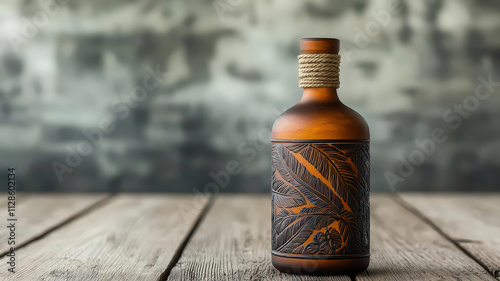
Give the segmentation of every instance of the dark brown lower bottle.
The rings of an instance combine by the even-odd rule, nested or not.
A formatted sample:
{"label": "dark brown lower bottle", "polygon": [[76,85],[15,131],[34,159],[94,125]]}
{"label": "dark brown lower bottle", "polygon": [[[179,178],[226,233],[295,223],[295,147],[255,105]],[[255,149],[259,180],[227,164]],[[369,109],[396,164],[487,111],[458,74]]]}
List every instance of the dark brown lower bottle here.
{"label": "dark brown lower bottle", "polygon": [[[369,131],[365,120],[358,114],[340,101],[335,87],[304,87],[304,93],[299,103],[281,115],[274,124],[272,134],[272,261],[274,266],[280,271],[298,274],[355,274],[368,268],[370,256],[369,243]],[[301,44],[302,54],[338,54],[339,43],[338,39],[302,39]]]}
{"label": "dark brown lower bottle", "polygon": [[315,274],[348,274],[362,271],[368,267],[369,258],[369,143],[365,141],[305,141],[297,142],[275,141],[272,146],[273,164],[272,193],[272,220],[273,224],[272,235],[272,258],[274,266],[279,270],[292,273]]}

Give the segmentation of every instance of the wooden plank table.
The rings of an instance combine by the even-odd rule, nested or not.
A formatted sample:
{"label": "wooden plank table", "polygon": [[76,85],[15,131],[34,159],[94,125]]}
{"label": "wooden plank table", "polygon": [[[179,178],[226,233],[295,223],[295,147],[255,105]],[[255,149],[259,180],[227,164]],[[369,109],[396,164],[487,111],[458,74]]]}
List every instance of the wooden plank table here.
{"label": "wooden plank table", "polygon": [[[284,274],[272,268],[270,253],[270,195],[224,194],[212,199],[191,195],[157,194],[22,194],[18,196],[16,231],[16,273],[8,273],[9,249],[7,239],[10,234],[6,226],[0,228],[0,280],[234,280],[496,280],[500,280],[500,194],[373,194],[371,200],[371,264],[367,271],[355,276],[311,276]],[[4,199],[0,204],[3,222],[7,225],[7,207]]]}

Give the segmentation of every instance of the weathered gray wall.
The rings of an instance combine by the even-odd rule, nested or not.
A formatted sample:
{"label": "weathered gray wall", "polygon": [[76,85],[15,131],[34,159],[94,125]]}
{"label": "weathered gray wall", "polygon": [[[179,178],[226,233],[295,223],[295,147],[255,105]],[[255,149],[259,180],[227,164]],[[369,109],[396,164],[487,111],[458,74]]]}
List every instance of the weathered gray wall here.
{"label": "weathered gray wall", "polygon": [[[367,118],[372,134],[372,189],[378,191],[392,190],[386,178],[390,174],[395,190],[498,190],[500,178],[500,119],[498,85],[492,86],[490,95],[481,100],[473,95],[483,80],[500,81],[500,1],[353,1],[221,0],[216,1],[110,0],[102,1],[92,0],[26,1],[10,0],[0,3],[0,166],[4,175],[8,166],[17,166],[20,188],[26,190],[75,191],[117,190],[133,191],[179,191],[208,190],[261,192],[269,190],[270,164],[269,132],[272,122],[280,112],[297,102],[301,95],[297,75],[298,40],[302,37],[338,37],[342,44],[340,99]],[[448,139],[418,163],[399,171],[400,164],[423,155],[414,140],[429,142],[434,128],[443,128]],[[168,74],[158,83],[152,80],[143,81],[157,68]],[[241,172],[229,177],[224,170],[237,162]],[[211,172],[230,184],[212,183]],[[453,106],[467,102],[464,113]]]}

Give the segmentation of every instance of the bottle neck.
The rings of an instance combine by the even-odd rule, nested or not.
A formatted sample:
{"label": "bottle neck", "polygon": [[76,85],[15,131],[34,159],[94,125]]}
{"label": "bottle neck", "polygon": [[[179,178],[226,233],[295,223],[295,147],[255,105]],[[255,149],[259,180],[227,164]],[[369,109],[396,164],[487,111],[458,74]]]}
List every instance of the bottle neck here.
{"label": "bottle neck", "polygon": [[301,99],[298,103],[326,103],[341,104],[341,102],[338,97],[336,88],[304,88],[303,94]]}

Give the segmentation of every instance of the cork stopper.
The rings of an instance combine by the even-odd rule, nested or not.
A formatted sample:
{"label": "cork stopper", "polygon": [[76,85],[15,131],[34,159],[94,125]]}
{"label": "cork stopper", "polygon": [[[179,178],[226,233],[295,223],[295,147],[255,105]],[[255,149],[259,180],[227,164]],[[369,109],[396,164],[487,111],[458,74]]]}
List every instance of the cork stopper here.
{"label": "cork stopper", "polygon": [[300,40],[300,46],[301,54],[338,54],[340,47],[340,40],[335,38],[304,38]]}

